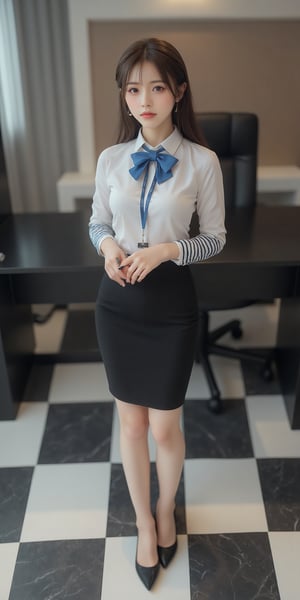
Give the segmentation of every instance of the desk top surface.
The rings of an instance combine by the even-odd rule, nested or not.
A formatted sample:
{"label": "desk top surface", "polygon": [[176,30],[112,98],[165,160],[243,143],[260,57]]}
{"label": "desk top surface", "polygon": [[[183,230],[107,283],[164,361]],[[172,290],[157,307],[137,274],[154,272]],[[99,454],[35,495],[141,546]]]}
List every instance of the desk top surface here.
{"label": "desk top surface", "polygon": [[[6,256],[0,264],[0,273],[67,271],[82,269],[95,269],[103,266],[103,259],[99,257],[92,246],[88,236],[88,214],[80,211],[71,213],[20,214],[8,217],[0,226],[0,252]],[[272,206],[259,206],[252,210],[239,208],[226,216],[227,236],[227,243],[221,254],[203,263],[199,263],[200,268],[213,264],[242,265],[300,265],[300,207]]]}

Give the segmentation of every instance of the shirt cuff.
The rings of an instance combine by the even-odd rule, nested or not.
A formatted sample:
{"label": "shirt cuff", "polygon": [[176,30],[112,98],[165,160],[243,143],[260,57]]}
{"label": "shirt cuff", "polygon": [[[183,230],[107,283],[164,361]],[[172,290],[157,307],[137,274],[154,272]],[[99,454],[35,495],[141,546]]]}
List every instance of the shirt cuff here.
{"label": "shirt cuff", "polygon": [[173,259],[172,262],[179,266],[182,265],[183,255],[183,251],[181,243],[178,241],[173,242],[176,244],[179,250],[179,255],[177,259]]}
{"label": "shirt cuff", "polygon": [[103,241],[108,238],[113,239],[115,239],[114,235],[106,234],[102,236],[98,244],[97,253],[98,251],[99,256],[104,257],[104,255],[100,248]]}

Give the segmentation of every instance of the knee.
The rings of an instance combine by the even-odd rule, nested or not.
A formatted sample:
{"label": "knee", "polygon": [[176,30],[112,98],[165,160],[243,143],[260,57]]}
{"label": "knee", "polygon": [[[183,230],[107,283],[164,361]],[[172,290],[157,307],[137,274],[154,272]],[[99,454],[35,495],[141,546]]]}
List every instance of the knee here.
{"label": "knee", "polygon": [[139,417],[128,417],[122,420],[120,425],[121,427],[121,432],[127,439],[132,440],[137,440],[147,436],[148,432],[148,428],[149,424],[147,419]]}
{"label": "knee", "polygon": [[158,446],[170,446],[177,437],[178,430],[171,427],[156,423],[155,425],[151,424],[151,431],[153,438],[155,442]]}

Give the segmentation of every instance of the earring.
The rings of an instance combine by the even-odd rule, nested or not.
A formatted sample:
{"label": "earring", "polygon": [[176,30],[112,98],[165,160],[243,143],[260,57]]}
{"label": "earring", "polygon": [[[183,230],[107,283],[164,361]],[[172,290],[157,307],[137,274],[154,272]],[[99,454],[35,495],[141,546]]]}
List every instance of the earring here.
{"label": "earring", "polygon": [[178,111],[178,102],[176,102],[175,111],[173,112],[177,113]]}
{"label": "earring", "polygon": [[131,117],[132,115],[132,114],[128,109],[128,116]]}

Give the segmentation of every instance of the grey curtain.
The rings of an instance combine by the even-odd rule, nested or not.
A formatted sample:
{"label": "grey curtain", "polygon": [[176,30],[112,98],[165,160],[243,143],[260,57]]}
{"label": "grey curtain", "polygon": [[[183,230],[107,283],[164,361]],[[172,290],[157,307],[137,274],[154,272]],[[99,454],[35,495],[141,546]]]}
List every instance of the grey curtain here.
{"label": "grey curtain", "polygon": [[68,9],[66,0],[1,0],[0,14],[1,26],[1,48],[2,58],[0,63],[1,107],[1,124],[12,195],[12,203],[14,212],[56,211],[57,206],[56,181],[64,171],[77,171],[76,141],[75,136],[68,26]]}

